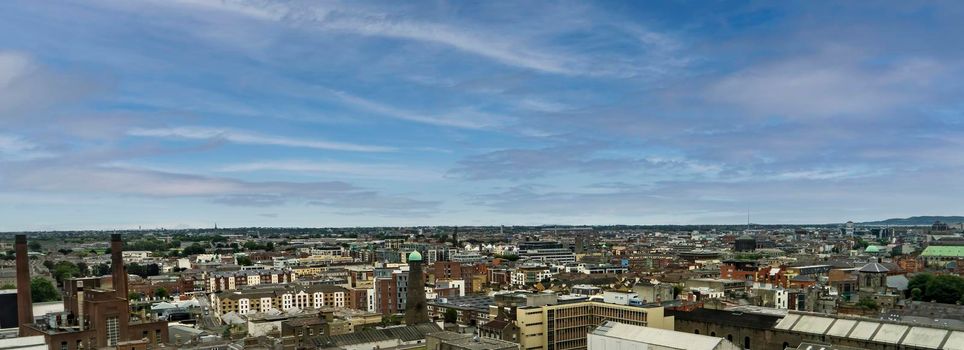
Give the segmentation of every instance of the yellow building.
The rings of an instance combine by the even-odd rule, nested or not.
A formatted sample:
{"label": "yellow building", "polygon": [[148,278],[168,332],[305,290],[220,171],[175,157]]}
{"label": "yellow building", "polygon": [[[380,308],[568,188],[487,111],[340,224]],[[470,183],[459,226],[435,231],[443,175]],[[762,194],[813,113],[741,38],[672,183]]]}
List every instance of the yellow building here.
{"label": "yellow building", "polygon": [[598,301],[581,301],[540,306],[529,306],[521,307],[516,310],[516,323],[520,330],[519,341],[522,350],[585,350],[587,346],[587,335],[593,329],[606,321],[616,321],[621,323],[670,330],[674,330],[674,317],[664,315],[664,308],[659,306],[653,307],[615,304]]}
{"label": "yellow building", "polygon": [[301,278],[314,277],[322,273],[326,268],[322,266],[298,266],[291,269],[296,275],[296,276]]}

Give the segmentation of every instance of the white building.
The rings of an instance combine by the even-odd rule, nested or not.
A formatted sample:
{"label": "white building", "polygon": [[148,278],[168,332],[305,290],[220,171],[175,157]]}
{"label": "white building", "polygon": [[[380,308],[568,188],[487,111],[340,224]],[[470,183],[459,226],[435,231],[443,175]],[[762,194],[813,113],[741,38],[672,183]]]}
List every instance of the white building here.
{"label": "white building", "polygon": [[642,305],[642,301],[639,297],[637,293],[631,292],[627,292],[605,291],[603,294],[603,301],[610,304],[629,305]]}
{"label": "white building", "polygon": [[148,251],[123,251],[122,254],[123,258],[126,263],[139,263],[152,257],[152,252]]}
{"label": "white building", "polygon": [[442,289],[457,288],[459,291],[459,296],[465,296],[465,280],[455,280],[447,279],[445,280],[437,280],[435,288],[438,289]]}

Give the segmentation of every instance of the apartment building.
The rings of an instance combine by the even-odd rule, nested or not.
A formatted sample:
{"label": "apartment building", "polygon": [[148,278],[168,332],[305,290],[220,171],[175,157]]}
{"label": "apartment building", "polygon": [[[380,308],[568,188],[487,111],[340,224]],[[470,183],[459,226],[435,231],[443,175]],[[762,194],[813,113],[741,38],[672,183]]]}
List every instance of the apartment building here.
{"label": "apartment building", "polygon": [[216,272],[209,275],[207,279],[208,292],[216,292],[234,290],[249,286],[254,286],[272,284],[284,284],[294,282],[297,278],[295,272],[289,269],[253,269],[247,270],[221,272]]}
{"label": "apartment building", "polygon": [[510,281],[512,285],[522,286],[523,285],[529,285],[537,283],[547,279],[550,279],[553,275],[550,268],[544,265],[524,265],[517,268],[510,274]]}
{"label": "apartment building", "polygon": [[326,307],[344,308],[350,304],[349,300],[351,293],[346,288],[329,285],[314,285],[310,286],[293,286],[277,288],[238,290],[230,292],[211,294],[211,300],[216,312],[223,315],[232,311],[242,315],[267,312],[272,309],[283,311],[294,309],[320,309]]}

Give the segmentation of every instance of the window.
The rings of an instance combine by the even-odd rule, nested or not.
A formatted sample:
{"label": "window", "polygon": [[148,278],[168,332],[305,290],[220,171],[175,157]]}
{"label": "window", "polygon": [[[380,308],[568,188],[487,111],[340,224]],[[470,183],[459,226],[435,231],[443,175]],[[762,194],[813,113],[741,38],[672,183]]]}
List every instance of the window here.
{"label": "window", "polygon": [[694,329],[694,334],[700,334],[699,330],[697,328],[695,331]]}
{"label": "window", "polygon": [[117,315],[112,317],[108,317],[106,321],[107,325],[106,330],[107,340],[108,344],[107,345],[112,347],[117,345],[118,341],[118,319]]}
{"label": "window", "polygon": [[66,341],[62,341],[61,344],[60,349],[63,350],[68,350],[68,346]]}
{"label": "window", "polygon": [[747,335],[745,338],[744,336],[744,348],[746,349],[750,349],[750,339]]}

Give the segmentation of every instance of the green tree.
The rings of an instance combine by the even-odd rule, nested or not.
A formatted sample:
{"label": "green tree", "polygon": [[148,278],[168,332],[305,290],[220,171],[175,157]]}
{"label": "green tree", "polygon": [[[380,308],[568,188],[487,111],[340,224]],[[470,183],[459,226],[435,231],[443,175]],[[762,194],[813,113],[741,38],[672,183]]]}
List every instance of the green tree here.
{"label": "green tree", "polygon": [[517,255],[511,254],[497,254],[493,255],[494,258],[498,258],[510,261],[516,261],[520,259],[521,258]]}
{"label": "green tree", "polygon": [[154,296],[157,298],[164,299],[168,298],[169,294],[167,290],[162,287],[160,287],[155,290]]}
{"label": "green tree", "polygon": [[964,281],[961,277],[950,275],[940,275],[927,282],[924,292],[924,301],[935,301],[941,303],[953,304],[959,301],[964,291]]}
{"label": "green tree", "polygon": [[6,284],[4,284],[0,289],[16,289],[16,286],[14,284],[8,283]]}
{"label": "green tree", "polygon": [[111,270],[110,266],[104,263],[102,263],[93,267],[92,270],[91,275],[96,276],[101,276],[110,275],[112,271]]}
{"label": "green tree", "polygon": [[916,288],[921,290],[922,292],[925,290],[927,283],[935,277],[933,275],[926,273],[922,273],[914,276],[910,279],[908,285],[908,289],[912,290]]}
{"label": "green tree", "polygon": [[139,300],[142,298],[142,294],[137,292],[130,292],[128,296],[128,300]]}
{"label": "green tree", "polygon": [[127,273],[132,274],[145,278],[149,276],[155,276],[160,274],[160,267],[156,264],[141,265],[137,263],[132,263],[127,266]]}
{"label": "green tree", "polygon": [[87,276],[89,275],[90,269],[87,263],[85,262],[78,262],[76,265],[80,273],[80,277]]}
{"label": "green tree", "polygon": [[54,285],[47,279],[40,277],[34,277],[31,281],[31,294],[33,302],[43,302],[60,300],[60,293]]}
{"label": "green tree", "polygon": [[922,300],[923,294],[923,293],[921,288],[913,288],[911,291],[911,298],[914,300],[918,301]]}
{"label": "green tree", "polygon": [[28,249],[31,251],[40,252],[42,249],[42,247],[40,243],[35,241],[31,241],[28,245]]}
{"label": "green tree", "polygon": [[876,302],[876,301],[869,299],[861,299],[857,304],[859,307],[870,310],[878,310],[879,306]]}
{"label": "green tree", "polygon": [[451,308],[447,308],[443,315],[444,317],[444,322],[447,323],[457,323],[458,317],[458,313],[455,309]]}
{"label": "green tree", "polygon": [[237,263],[242,266],[251,266],[253,265],[253,261],[247,256],[239,256],[235,259],[237,259]]}
{"label": "green tree", "polygon": [[243,244],[244,249],[249,251],[260,250],[264,249],[264,246],[259,243],[255,241],[248,241]]}
{"label": "green tree", "polygon": [[60,261],[52,265],[51,272],[56,281],[57,281],[58,285],[63,284],[64,280],[75,277],[81,277],[82,275],[80,270],[75,264],[68,261]]}
{"label": "green tree", "polygon": [[402,319],[400,316],[392,314],[393,315],[387,315],[383,316],[382,322],[383,326],[399,325],[402,323]]}
{"label": "green tree", "polygon": [[197,243],[193,243],[182,251],[182,255],[185,256],[200,254],[202,254],[206,251],[204,247]]}

